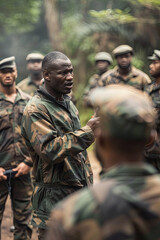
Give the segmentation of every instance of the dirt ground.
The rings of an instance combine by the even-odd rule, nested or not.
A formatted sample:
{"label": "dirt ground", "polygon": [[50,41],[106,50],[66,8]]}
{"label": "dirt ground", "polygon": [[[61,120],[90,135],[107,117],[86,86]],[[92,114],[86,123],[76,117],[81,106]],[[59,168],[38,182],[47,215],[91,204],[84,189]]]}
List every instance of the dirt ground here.
{"label": "dirt ground", "polygon": [[[13,234],[14,233],[10,232],[10,228],[12,225],[12,215],[10,203],[10,199],[8,198],[4,214],[2,223],[2,227],[1,240],[9,240],[13,239]],[[99,175],[100,169],[101,169],[99,164],[93,152],[89,152],[89,156],[93,171],[94,177],[94,182],[95,184],[98,180],[99,182]],[[37,240],[37,234],[36,229],[33,229],[33,231],[32,240]]]}

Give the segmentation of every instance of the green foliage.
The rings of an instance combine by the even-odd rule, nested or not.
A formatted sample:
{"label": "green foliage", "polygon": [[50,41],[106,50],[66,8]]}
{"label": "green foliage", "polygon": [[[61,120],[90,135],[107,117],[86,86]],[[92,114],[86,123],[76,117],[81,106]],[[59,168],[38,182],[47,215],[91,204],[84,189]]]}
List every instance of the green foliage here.
{"label": "green foliage", "polygon": [[129,13],[129,9],[122,10],[120,9],[106,9],[108,10],[103,10],[98,12],[94,10],[89,11],[90,15],[93,17],[94,17],[103,22],[108,21],[106,22],[111,22],[115,21],[113,22],[124,23],[129,23],[137,21],[135,20],[137,19],[130,14]]}
{"label": "green foliage", "polygon": [[139,3],[142,4],[144,6],[151,8],[160,8],[160,1],[158,0],[136,0],[138,4]]}
{"label": "green foliage", "polygon": [[33,24],[37,22],[39,20],[40,8],[42,4],[42,2],[41,0],[35,1],[37,0],[27,0],[19,1],[15,0],[9,1],[11,0],[7,0],[3,1],[0,1],[0,10],[1,8],[0,17],[0,25],[2,25],[6,32],[12,32],[16,30],[16,32],[22,32],[30,30],[33,26]]}

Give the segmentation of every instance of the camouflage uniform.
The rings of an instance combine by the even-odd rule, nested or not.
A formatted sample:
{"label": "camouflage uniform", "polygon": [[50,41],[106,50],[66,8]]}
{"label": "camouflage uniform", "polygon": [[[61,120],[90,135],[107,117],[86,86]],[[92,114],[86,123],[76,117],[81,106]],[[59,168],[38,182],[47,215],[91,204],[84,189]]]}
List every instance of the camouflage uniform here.
{"label": "camouflage uniform", "polygon": [[[131,68],[129,72],[127,77],[125,79],[120,75],[118,66],[117,65],[114,69],[109,72],[104,74],[99,83],[100,86],[106,86],[112,84],[126,84],[134,87],[140,90],[144,90],[144,89],[151,81],[147,74],[146,74],[140,70],[132,66],[130,66]],[[113,50],[113,54],[115,58],[117,58],[123,55],[128,54],[133,55],[133,48],[128,45],[120,45]]]}
{"label": "camouflage uniform", "polygon": [[92,173],[86,150],[94,140],[94,136],[92,131],[89,126],[86,126],[81,128],[77,110],[68,96],[64,96],[66,101],[56,101],[54,97],[49,94],[42,86],[26,106],[24,113],[22,129],[22,134],[26,142],[28,148],[33,160],[34,193],[33,196],[33,216],[32,223],[41,229],[45,229],[51,210],[57,202],[69,194],[86,186],[92,183]]}
{"label": "camouflage uniform", "polygon": [[[90,91],[94,89],[95,88],[99,87],[100,84],[98,83],[102,80],[101,79],[106,72],[108,72],[108,69],[105,73],[101,74],[100,71],[98,74],[98,72],[92,75],[89,80],[88,85],[85,89],[84,92],[84,101],[85,101],[87,106],[90,107],[91,107],[90,100],[89,102],[89,97]],[[113,62],[112,58],[110,54],[106,52],[100,52],[96,54],[95,59],[95,63],[97,63],[99,61],[105,61],[109,63],[107,64],[111,65]]]}
{"label": "camouflage uniform", "polygon": [[[154,165],[158,171],[159,173],[160,171],[160,84],[156,83],[156,80],[146,88],[146,90],[151,97],[153,101],[157,114],[156,124],[157,138],[151,148],[147,149],[146,148],[145,154],[144,154],[147,161],[148,162]],[[154,61],[155,60],[156,60],[160,61],[160,51],[158,50],[154,50],[154,52],[152,56],[151,56],[147,58]]]}
{"label": "camouflage uniform", "polygon": [[30,76],[26,78],[16,85],[21,89],[21,90],[25,92],[31,96],[33,96],[39,87],[39,86],[34,83],[31,79]]}
{"label": "camouflage uniform", "polygon": [[[30,157],[26,148],[25,143],[21,135],[21,122],[24,108],[29,99],[29,96],[21,91],[22,90],[17,89],[17,95],[14,103],[8,101],[3,93],[0,93],[0,167],[3,167],[5,170],[14,168],[22,162],[32,167],[32,161]],[[11,194],[11,198],[13,213],[15,230],[14,233],[14,239],[30,239],[32,231],[29,224],[30,219],[31,215],[31,204],[32,186],[30,176],[29,174],[14,178],[11,179],[11,188],[12,186]],[[0,223],[1,223],[5,206],[6,201],[8,196],[8,187],[6,181],[0,181]]]}
{"label": "camouflage uniform", "polygon": [[[31,96],[33,96],[39,87],[39,83],[37,84],[33,81],[32,81],[30,76],[28,76],[28,77],[24,79],[19,83],[17,85],[21,90],[25,92]],[[44,57],[42,54],[38,53],[31,53],[29,54],[28,54],[26,58],[27,64],[31,61],[42,61]]]}
{"label": "camouflage uniform", "polygon": [[136,240],[142,239],[154,240],[159,239],[160,235],[160,200],[159,202],[160,194],[160,179],[153,168],[147,164],[140,166],[131,166],[123,165],[115,167],[103,175],[103,181],[97,184],[92,189],[82,191],[74,195],[59,206],[53,212],[51,220],[51,228],[46,240],[56,239],[57,240],[63,239],[68,240],[76,239],[77,240],[85,240],[120,239],[127,240],[131,239]]}
{"label": "camouflage uniform", "polygon": [[[57,205],[53,211],[50,224],[51,226],[46,240],[56,239],[57,240],[64,239],[75,240],[105,240],[103,239],[118,240],[122,239],[125,240],[158,240],[160,236],[160,178],[155,169],[151,166],[142,162],[138,162],[136,159],[131,162],[118,162],[108,169],[103,174],[101,182],[90,188],[76,193]],[[154,125],[155,113],[150,100],[146,94],[131,87],[115,86],[110,86],[107,88],[100,89],[91,95],[91,99],[95,107],[99,107],[100,125],[101,129],[106,136],[111,136],[113,142],[116,140],[131,141],[130,144],[134,140],[133,144],[148,140]],[[143,145],[141,149],[143,152]]]}
{"label": "camouflage uniform", "polygon": [[140,70],[132,66],[130,71],[126,79],[122,79],[124,78],[119,74],[119,71],[117,65],[113,70],[111,70],[105,74],[104,74],[99,83],[100,84],[98,85],[103,87],[112,84],[126,84],[134,87],[140,90],[144,90],[145,88],[151,81],[147,74],[146,74]]}

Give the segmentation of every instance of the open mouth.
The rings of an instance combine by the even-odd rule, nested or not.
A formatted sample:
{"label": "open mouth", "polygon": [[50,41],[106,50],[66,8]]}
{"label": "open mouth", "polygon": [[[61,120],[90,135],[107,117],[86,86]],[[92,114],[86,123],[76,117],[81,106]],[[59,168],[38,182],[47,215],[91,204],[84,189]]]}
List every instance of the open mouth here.
{"label": "open mouth", "polygon": [[73,87],[73,82],[70,82],[66,84],[65,87],[70,89],[71,88]]}

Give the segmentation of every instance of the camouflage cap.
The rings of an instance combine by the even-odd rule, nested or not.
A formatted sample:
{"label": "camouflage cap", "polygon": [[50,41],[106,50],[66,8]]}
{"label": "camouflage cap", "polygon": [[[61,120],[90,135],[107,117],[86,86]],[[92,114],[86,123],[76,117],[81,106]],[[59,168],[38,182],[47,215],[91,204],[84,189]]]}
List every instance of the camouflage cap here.
{"label": "camouflage cap", "polygon": [[109,53],[105,52],[100,52],[96,54],[95,57],[95,61],[108,61],[110,65],[111,65],[113,61],[111,55]]}
{"label": "camouflage cap", "polygon": [[160,50],[154,50],[153,55],[148,57],[149,60],[160,60]]}
{"label": "camouflage cap", "polygon": [[44,56],[42,54],[38,53],[31,53],[27,55],[26,59],[27,63],[28,61],[37,60],[43,60]]}
{"label": "camouflage cap", "polygon": [[133,48],[128,45],[121,45],[117,47],[112,51],[114,52],[112,52],[115,57],[116,57],[123,54],[130,53],[133,55]]}
{"label": "camouflage cap", "polygon": [[14,68],[16,65],[15,61],[15,57],[13,56],[6,58],[0,61],[0,69],[10,68]]}
{"label": "camouflage cap", "polygon": [[109,87],[93,90],[90,96],[90,99],[97,112],[100,117],[100,123],[104,133],[105,132],[111,136],[114,137],[127,140],[148,140],[150,133],[153,128],[155,119],[155,112],[151,100],[146,93],[144,93],[130,86],[114,85],[110,85]]}

